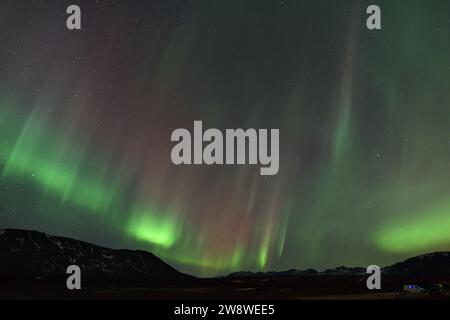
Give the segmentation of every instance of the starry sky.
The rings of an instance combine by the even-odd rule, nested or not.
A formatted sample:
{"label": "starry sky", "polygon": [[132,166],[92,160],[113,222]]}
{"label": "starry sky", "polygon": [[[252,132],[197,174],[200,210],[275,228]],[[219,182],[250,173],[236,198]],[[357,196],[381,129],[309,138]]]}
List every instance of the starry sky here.
{"label": "starry sky", "polygon": [[[58,0],[3,0],[0,5],[0,228],[25,228],[79,239],[110,247],[149,250],[180,270],[200,276],[214,276],[240,270],[322,269],[344,265],[385,265],[417,254],[450,249],[450,4],[449,0],[359,1],[303,0],[159,0],[62,1]],[[205,128],[280,128],[280,170],[276,176],[261,176],[255,165],[174,166],[171,161],[171,132],[178,128],[193,129],[193,120],[202,120]],[[369,31],[366,27],[366,7],[372,3],[381,6],[383,30]],[[82,9],[82,31],[69,31],[66,27],[66,8],[75,3]]]}

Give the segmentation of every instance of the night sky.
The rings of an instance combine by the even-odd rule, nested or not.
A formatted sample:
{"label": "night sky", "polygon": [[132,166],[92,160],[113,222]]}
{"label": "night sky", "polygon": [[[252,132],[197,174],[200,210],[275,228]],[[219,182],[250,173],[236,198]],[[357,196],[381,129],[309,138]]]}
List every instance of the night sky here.
{"label": "night sky", "polygon": [[[32,229],[116,248],[149,250],[180,270],[197,275],[219,275],[238,270],[278,270],[378,264],[382,266],[421,253],[450,249],[450,0],[365,1],[304,0],[114,1],[29,1],[3,0],[0,4],[0,228]],[[174,166],[171,161],[171,132],[179,127],[193,130],[193,120],[202,120],[205,128],[280,128],[280,170],[276,176],[261,176],[257,165]],[[82,31],[69,31],[66,27],[66,7],[72,3],[82,7]],[[366,29],[366,7],[372,3],[382,7],[382,31]]]}

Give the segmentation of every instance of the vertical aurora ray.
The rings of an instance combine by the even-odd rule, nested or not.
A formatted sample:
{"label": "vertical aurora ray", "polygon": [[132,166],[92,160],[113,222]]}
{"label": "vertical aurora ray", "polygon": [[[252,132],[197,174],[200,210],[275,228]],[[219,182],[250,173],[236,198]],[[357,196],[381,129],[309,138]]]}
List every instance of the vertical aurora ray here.
{"label": "vertical aurora ray", "polygon": [[[319,143],[326,157],[320,157],[318,161],[321,170],[311,176],[305,175],[308,181],[297,184],[297,188],[303,190],[305,195],[299,197],[298,191],[293,191],[292,200],[295,204],[291,210],[292,222],[298,227],[290,227],[288,246],[296,248],[302,253],[302,267],[315,266],[324,268],[345,262],[349,265],[363,265],[375,260],[381,266],[412,255],[432,251],[449,249],[450,239],[446,230],[449,211],[446,202],[442,200],[450,189],[449,179],[450,137],[450,98],[444,88],[450,79],[450,42],[441,37],[450,31],[445,25],[444,15],[435,11],[448,5],[438,1],[431,2],[429,6],[414,0],[406,23],[400,26],[397,22],[404,9],[404,5],[382,2],[384,25],[390,32],[372,33],[359,29],[355,39],[346,42],[350,46],[357,45],[353,50],[354,54],[347,52],[343,72],[339,84],[342,91],[332,112],[324,112],[320,117],[336,125],[316,133],[316,136],[327,136],[327,140]],[[428,79],[426,83],[418,83],[419,79]],[[410,85],[419,90],[411,92]],[[304,214],[294,214],[300,210]],[[299,245],[292,245],[295,240]]]}
{"label": "vertical aurora ray", "polygon": [[[2,174],[2,178],[14,176],[25,177],[33,181],[48,191],[58,195],[62,203],[68,201],[84,207],[94,212],[105,210],[110,203],[114,194],[114,188],[104,186],[101,182],[101,178],[87,172],[83,175],[79,174],[79,168],[83,155],[72,150],[81,150],[77,146],[63,141],[58,141],[58,134],[48,132],[48,123],[34,110],[29,116],[14,146],[10,152],[3,151],[4,161],[4,168]],[[92,167],[91,171],[100,172]]]}

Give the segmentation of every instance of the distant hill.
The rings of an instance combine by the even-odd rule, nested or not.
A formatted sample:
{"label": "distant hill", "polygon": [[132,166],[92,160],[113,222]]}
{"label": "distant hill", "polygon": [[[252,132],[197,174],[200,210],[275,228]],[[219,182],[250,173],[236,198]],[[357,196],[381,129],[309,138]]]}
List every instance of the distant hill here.
{"label": "distant hill", "polygon": [[88,243],[64,237],[51,236],[40,232],[10,229],[0,230],[0,277],[47,278],[67,277],[66,268],[73,264],[80,266],[83,274],[83,279],[104,280],[108,283],[120,282],[129,283],[147,281],[176,280],[184,280],[192,278],[179,272],[154,255],[145,251],[116,250],[105,248]]}
{"label": "distant hill", "polygon": [[[404,261],[382,268],[382,273],[387,275],[400,276],[450,276],[450,252],[436,252],[434,253],[426,254],[410,258]],[[292,269],[287,271],[254,272],[248,271],[235,272],[228,275],[228,277],[234,278],[253,277],[277,277],[286,276],[337,275],[366,275],[366,268],[362,267],[349,267],[341,266],[333,269],[327,269],[324,271],[317,271],[313,269],[301,270]]]}
{"label": "distant hill", "polygon": [[318,273],[317,271],[313,269],[300,270],[294,269],[290,269],[292,270],[284,271],[280,271],[258,272],[245,271],[230,273],[227,277],[233,278],[242,277],[274,277],[293,276],[297,276],[301,275],[306,276],[317,275]]}
{"label": "distant hill", "polygon": [[329,275],[355,275],[366,274],[366,269],[361,267],[346,267],[343,266],[332,269],[328,269],[320,272],[314,269],[310,269],[302,270],[293,269],[286,271],[280,271],[258,272],[245,271],[241,272],[235,272],[228,275],[228,277],[272,277],[295,276],[306,276]]}
{"label": "distant hill", "polygon": [[402,262],[397,263],[387,267],[383,268],[383,273],[391,275],[402,275],[425,276],[450,276],[450,252],[436,252],[434,253],[426,254],[410,258]]}

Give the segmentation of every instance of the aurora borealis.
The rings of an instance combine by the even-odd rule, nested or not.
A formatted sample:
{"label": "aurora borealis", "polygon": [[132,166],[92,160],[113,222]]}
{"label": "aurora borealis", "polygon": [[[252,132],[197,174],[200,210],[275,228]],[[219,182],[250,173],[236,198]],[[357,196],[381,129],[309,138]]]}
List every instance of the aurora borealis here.
{"label": "aurora borealis", "polygon": [[[323,269],[343,265],[384,265],[421,253],[450,249],[450,4],[449,0],[357,1],[297,0],[214,0],[20,1],[6,0],[0,4],[0,228],[32,229],[116,248],[149,250],[180,270],[202,276],[221,275],[232,271],[249,270]],[[177,128],[190,128],[196,119],[213,128],[280,128],[280,165],[278,175],[260,176],[258,167],[244,165],[176,166],[171,163],[171,132]],[[65,28],[66,6],[76,2],[82,9],[82,31],[70,31]],[[372,3],[382,7],[382,30],[366,30],[366,7]]]}

